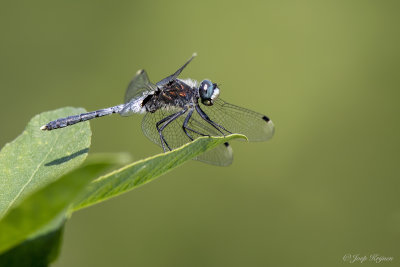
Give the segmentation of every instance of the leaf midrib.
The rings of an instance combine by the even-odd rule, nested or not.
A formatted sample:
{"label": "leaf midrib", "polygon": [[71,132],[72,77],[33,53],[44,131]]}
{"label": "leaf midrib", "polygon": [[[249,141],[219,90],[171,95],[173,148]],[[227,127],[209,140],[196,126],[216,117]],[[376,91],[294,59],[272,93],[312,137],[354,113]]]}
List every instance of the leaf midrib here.
{"label": "leaf midrib", "polygon": [[31,176],[28,180],[22,187],[18,193],[16,195],[9,203],[8,205],[0,215],[1,218],[4,214],[5,214],[18,198],[22,193],[25,189],[28,184],[31,183],[38,170],[39,170],[43,163],[48,157],[53,150],[53,149],[59,138],[62,133],[59,133],[56,138],[48,152],[41,162],[38,165],[34,171]]}

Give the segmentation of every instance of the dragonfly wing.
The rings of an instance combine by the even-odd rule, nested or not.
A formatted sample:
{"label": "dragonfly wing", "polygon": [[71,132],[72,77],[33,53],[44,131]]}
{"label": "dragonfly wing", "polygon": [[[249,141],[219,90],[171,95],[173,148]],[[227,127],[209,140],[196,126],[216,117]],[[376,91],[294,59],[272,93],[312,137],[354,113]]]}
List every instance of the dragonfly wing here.
{"label": "dragonfly wing", "polygon": [[173,74],[165,78],[156,84],[158,87],[162,87],[169,83],[170,82],[176,79],[187,65],[192,61],[195,56],[197,56],[197,54],[195,52],[190,59],[181,67]]}
{"label": "dragonfly wing", "polygon": [[125,99],[124,97],[125,104],[133,99],[134,99],[143,95],[143,94],[156,89],[156,86],[151,83],[145,70],[139,70],[129,84],[125,94]]}
{"label": "dragonfly wing", "polygon": [[125,105],[120,114],[123,116],[128,116],[134,113],[139,113],[142,107],[141,102],[146,96],[155,91],[157,87],[151,83],[145,70],[139,70],[129,84],[125,94]]}
{"label": "dragonfly wing", "polygon": [[268,117],[262,114],[234,105],[228,103],[218,98],[211,107],[200,104],[202,109],[209,117],[212,121],[220,125],[230,132],[246,135],[249,141],[267,141],[274,135],[274,125]]}
{"label": "dragonfly wing", "polygon": [[195,160],[219,166],[228,166],[232,164],[233,160],[233,151],[229,143],[227,142],[221,145],[220,145],[215,148],[204,153],[196,157]]}

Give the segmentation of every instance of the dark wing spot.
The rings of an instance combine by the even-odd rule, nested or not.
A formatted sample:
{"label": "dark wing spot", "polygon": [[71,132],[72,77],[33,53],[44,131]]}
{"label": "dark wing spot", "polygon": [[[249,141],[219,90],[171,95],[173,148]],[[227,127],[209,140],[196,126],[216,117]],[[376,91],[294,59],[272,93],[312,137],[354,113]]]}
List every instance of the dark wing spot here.
{"label": "dark wing spot", "polygon": [[266,116],[264,115],[262,118],[264,121],[268,122],[271,120]]}
{"label": "dark wing spot", "polygon": [[229,147],[229,143],[227,142],[226,142],[223,144],[227,147]]}

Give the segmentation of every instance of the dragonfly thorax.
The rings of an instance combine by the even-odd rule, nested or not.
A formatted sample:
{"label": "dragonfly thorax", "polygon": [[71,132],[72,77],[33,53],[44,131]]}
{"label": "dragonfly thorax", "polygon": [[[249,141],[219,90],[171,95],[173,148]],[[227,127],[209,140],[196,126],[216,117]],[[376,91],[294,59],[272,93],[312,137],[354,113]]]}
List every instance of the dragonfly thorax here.
{"label": "dragonfly thorax", "polygon": [[149,95],[143,100],[142,105],[147,111],[152,113],[160,109],[173,111],[174,110],[179,110],[194,104],[194,99],[196,98],[197,90],[183,80],[177,79],[158,88],[154,93]]}

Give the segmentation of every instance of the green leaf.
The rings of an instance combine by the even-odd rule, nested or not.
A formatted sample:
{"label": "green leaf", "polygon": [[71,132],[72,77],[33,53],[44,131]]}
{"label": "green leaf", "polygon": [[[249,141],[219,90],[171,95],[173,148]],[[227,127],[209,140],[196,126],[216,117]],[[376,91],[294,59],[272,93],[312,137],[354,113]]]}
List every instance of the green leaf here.
{"label": "green leaf", "polygon": [[230,140],[236,138],[247,138],[242,135],[235,134],[230,135],[225,138],[221,137],[202,137],[175,150],[157,155],[131,164],[112,172],[97,179],[90,184],[85,192],[84,196],[73,206],[75,210],[90,206],[133,189],[152,180],[189,160]]}
{"label": "green leaf", "polygon": [[13,141],[5,145],[0,152],[0,219],[12,206],[21,202],[26,196],[58,178],[72,169],[78,166],[83,162],[87,155],[90,144],[91,134],[90,128],[87,122],[60,130],[48,131],[43,131],[39,128],[50,121],[58,118],[81,113],[86,111],[81,108],[74,108],[68,107],[49,112],[45,112],[38,115],[31,119],[23,133]]}
{"label": "green leaf", "polygon": [[0,222],[0,253],[5,251],[19,244],[28,238],[34,239],[48,233],[56,230],[62,226],[67,216],[68,208],[79,195],[83,192],[86,185],[105,170],[117,164],[119,165],[118,157],[113,157],[114,161],[110,161],[110,156],[102,156],[98,157],[92,157],[81,167],[65,175],[59,179],[45,186],[27,197],[4,216]]}
{"label": "green leaf", "polygon": [[47,266],[53,261],[57,258],[60,249],[63,231],[64,228],[63,225],[56,229],[40,236],[34,239],[27,240],[18,246],[11,249],[5,253],[0,255],[0,266],[14,267],[43,266]]}
{"label": "green leaf", "polygon": [[0,201],[0,261],[9,264],[15,263],[18,258],[24,258],[27,263],[34,261],[35,257],[43,258],[43,265],[47,264],[56,257],[64,223],[72,211],[95,204],[125,192],[150,181],[185,162],[234,138],[246,138],[241,135],[232,135],[225,138],[217,137],[203,137],[173,151],[157,155],[128,165],[92,181],[107,169],[114,168],[129,160],[126,154],[107,154],[90,156],[83,166],[76,168],[86,158],[90,141],[91,134],[88,123],[85,123],[60,130],[45,132],[39,130],[42,125],[57,118],[83,112],[83,109],[65,108],[56,111],[43,113],[35,117],[31,120],[23,134],[3,148],[0,153],[0,185],[2,189]]}

